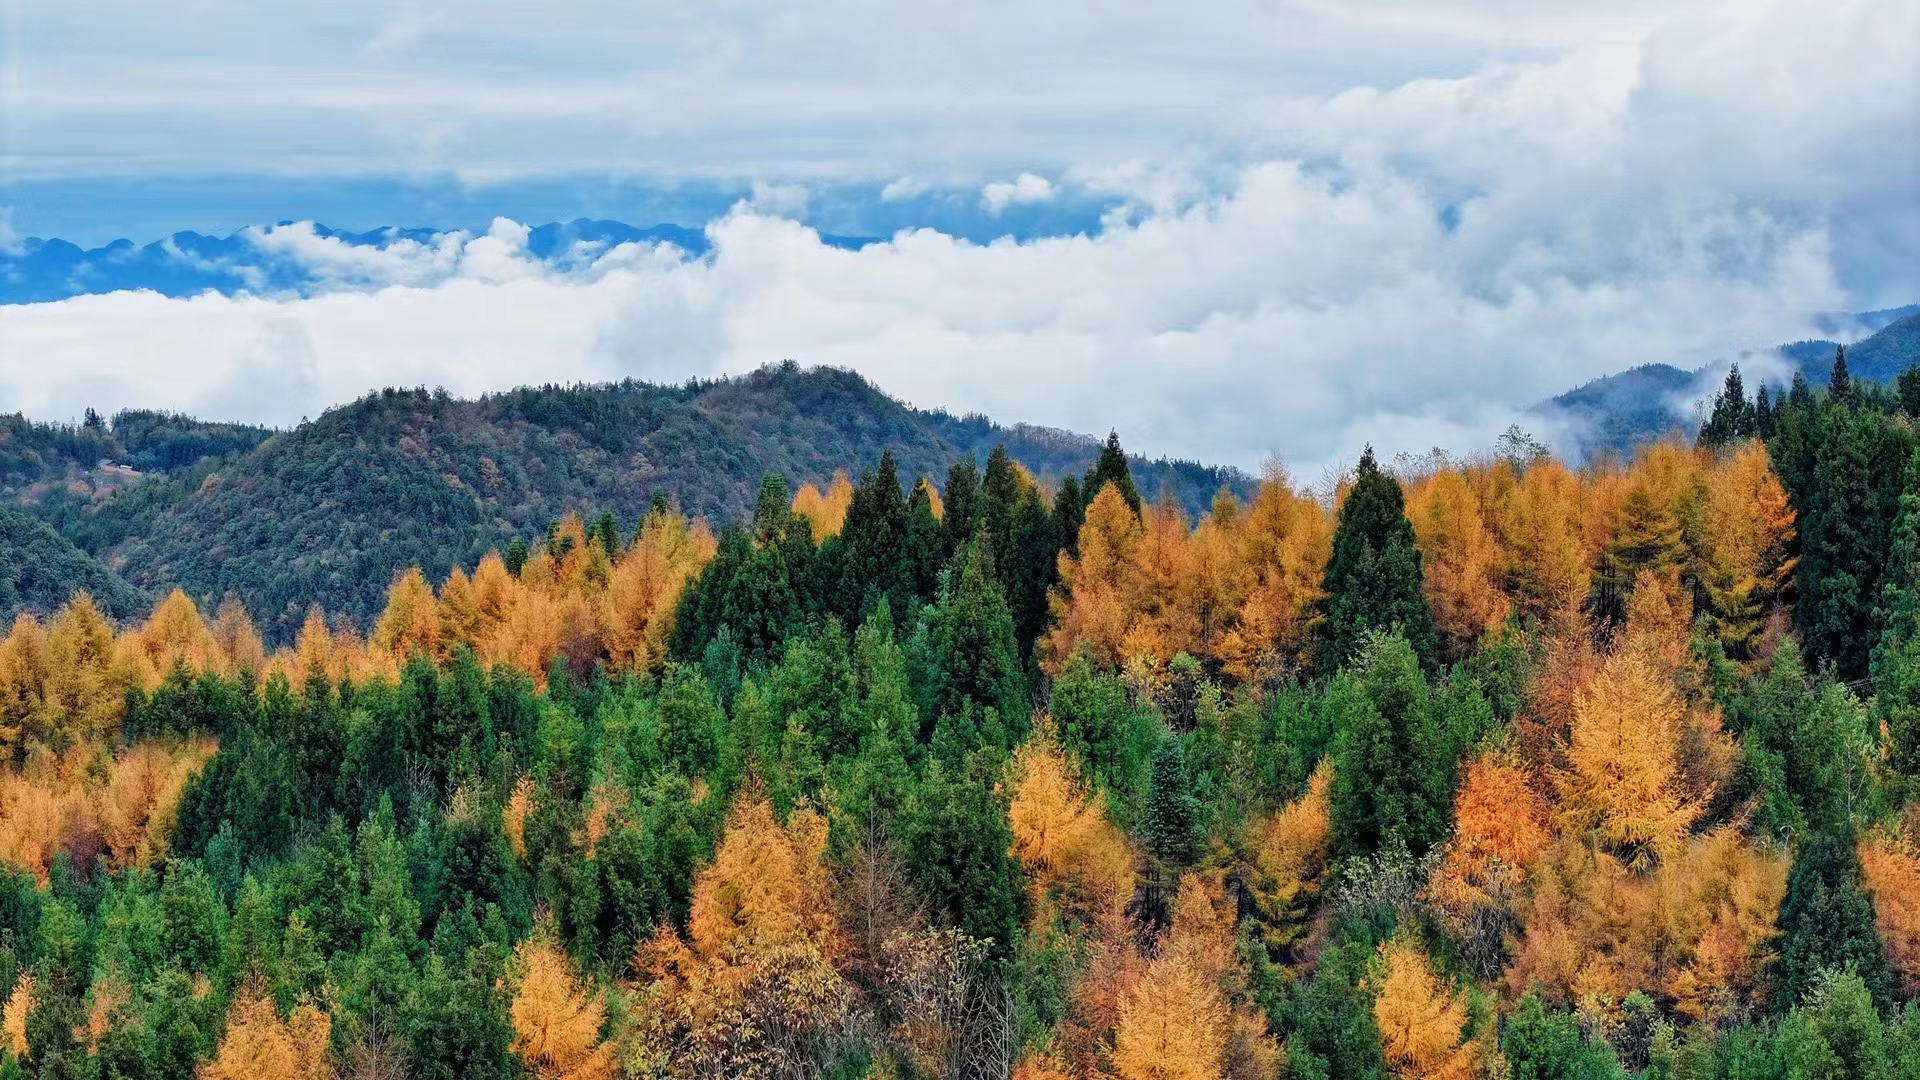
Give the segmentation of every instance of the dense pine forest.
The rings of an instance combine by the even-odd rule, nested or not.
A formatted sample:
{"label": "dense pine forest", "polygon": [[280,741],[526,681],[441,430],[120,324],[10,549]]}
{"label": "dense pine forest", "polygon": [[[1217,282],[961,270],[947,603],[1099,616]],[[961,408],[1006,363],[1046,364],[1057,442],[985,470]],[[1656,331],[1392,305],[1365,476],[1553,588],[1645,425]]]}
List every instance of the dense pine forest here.
{"label": "dense pine forest", "polygon": [[[1516,433],[1483,459],[1362,460],[1333,493],[1306,490],[1278,469],[1203,509],[1148,488],[1114,438],[1085,471],[1030,468],[1004,449],[941,463],[882,446],[856,481],[763,477],[747,514],[657,496],[627,515],[584,501],[543,532],[504,522],[496,549],[387,577],[378,611],[314,606],[283,636],[237,597],[202,606],[180,589],[131,615],[81,591],[48,616],[19,615],[0,656],[0,1075],[71,1078],[1019,1077],[1023,1080],[1787,1080],[1920,1078],[1920,371],[1887,386],[1849,378],[1842,353],[1827,387],[1745,390],[1735,369],[1692,446],[1668,440],[1573,470]],[[410,416],[448,407],[425,395],[375,404]],[[270,463],[294,437],[237,450]]]}

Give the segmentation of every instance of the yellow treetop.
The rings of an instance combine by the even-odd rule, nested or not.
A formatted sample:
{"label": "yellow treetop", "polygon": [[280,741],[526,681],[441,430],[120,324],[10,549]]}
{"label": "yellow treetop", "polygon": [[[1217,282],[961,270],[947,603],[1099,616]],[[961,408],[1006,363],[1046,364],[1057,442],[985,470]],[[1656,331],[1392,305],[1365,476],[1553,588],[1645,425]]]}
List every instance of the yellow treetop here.
{"label": "yellow treetop", "polygon": [[565,953],[543,932],[522,942],[515,952],[514,987],[510,1010],[515,1036],[510,1049],[539,1080],[609,1080],[614,1074],[613,1047],[599,1035],[605,1019],[605,1007],[598,992],[575,977]]}
{"label": "yellow treetop", "polygon": [[1679,850],[1704,806],[1681,795],[1678,756],[1684,710],[1670,681],[1662,679],[1642,652],[1625,649],[1608,660],[1590,684],[1575,698],[1573,721],[1565,749],[1568,766],[1558,777],[1563,800],[1562,813],[1576,826],[1594,829],[1625,856],[1631,866],[1642,867]]}
{"label": "yellow treetop", "polygon": [[333,1080],[335,1074],[329,1055],[330,1017],[307,1003],[296,1006],[290,1018],[282,1020],[271,997],[250,989],[242,991],[230,1008],[226,1031],[212,1060],[199,1067],[200,1080]]}
{"label": "yellow treetop", "polygon": [[1411,941],[1401,936],[1382,944],[1379,951],[1379,984],[1373,1005],[1387,1066],[1398,1080],[1466,1080],[1473,1075],[1477,1049],[1471,1042],[1461,1043],[1467,1017],[1466,994],[1450,987],[1434,974],[1423,951]]}

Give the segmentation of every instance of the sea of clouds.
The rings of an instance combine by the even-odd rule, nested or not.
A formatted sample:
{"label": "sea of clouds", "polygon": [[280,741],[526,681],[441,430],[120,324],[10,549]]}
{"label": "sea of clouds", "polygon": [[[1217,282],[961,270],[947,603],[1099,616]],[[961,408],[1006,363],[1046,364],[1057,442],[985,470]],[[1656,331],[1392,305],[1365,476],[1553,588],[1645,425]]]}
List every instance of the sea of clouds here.
{"label": "sea of clouds", "polygon": [[[1304,474],[1354,457],[1369,441],[1384,453],[1483,447],[1511,422],[1539,428],[1527,406],[1593,377],[1654,360],[1692,367],[1812,334],[1817,313],[1920,300],[1920,163],[1912,136],[1920,108],[1920,10],[1905,0],[1711,4],[1562,29],[1454,74],[1264,98],[1257,114],[1237,102],[1198,152],[1179,147],[1175,123],[1158,145],[1077,143],[1073,160],[1008,168],[965,189],[987,214],[1088,194],[1114,201],[1103,227],[1089,234],[979,243],[916,228],[852,251],[824,243],[805,223],[807,179],[767,183],[706,229],[712,250],[695,258],[666,245],[630,244],[557,262],[529,256],[524,225],[500,218],[485,232],[375,248],[343,244],[298,225],[251,232],[255,244],[307,267],[319,292],[303,297],[119,293],[0,308],[0,409],[51,419],[135,405],[285,425],[383,385],[438,385],[463,396],[525,383],[725,375],[786,358],[853,368],[906,401],[1097,433],[1115,427],[1136,450],[1249,466],[1278,454]],[[956,184],[956,163],[913,173],[880,155],[855,163],[900,198]],[[1453,40],[1407,11],[1380,10],[1398,35]],[[1483,22],[1458,32],[1494,33],[1501,5],[1466,5]],[[401,50],[429,30],[399,26],[379,50]]]}

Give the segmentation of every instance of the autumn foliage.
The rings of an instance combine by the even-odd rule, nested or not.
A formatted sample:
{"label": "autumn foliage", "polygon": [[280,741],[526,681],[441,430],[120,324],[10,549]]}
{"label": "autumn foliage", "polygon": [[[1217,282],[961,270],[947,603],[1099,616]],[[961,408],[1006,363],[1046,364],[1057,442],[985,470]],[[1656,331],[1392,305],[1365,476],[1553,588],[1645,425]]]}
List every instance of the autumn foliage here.
{"label": "autumn foliage", "polygon": [[614,1075],[613,1048],[600,1037],[606,1009],[598,990],[578,979],[565,953],[548,937],[537,935],[524,941],[515,955],[514,988],[510,1011],[514,1033],[511,1050],[538,1080],[606,1080]]}
{"label": "autumn foliage", "polygon": [[199,1069],[200,1080],[332,1080],[337,1075],[329,1056],[330,1017],[310,1004],[298,1004],[288,1018],[282,1019],[272,999],[251,989],[242,992],[230,1007],[226,1031],[212,1060]]}
{"label": "autumn foliage", "polygon": [[[1763,445],[1749,442],[1721,456],[1664,442],[1647,448],[1631,462],[1575,473],[1552,460],[1425,464],[1405,470],[1406,510],[1422,553],[1423,585],[1446,660],[1462,659],[1510,616],[1537,627],[1575,617],[1596,587],[1623,605],[1642,569],[1698,580],[1713,631],[1735,657],[1746,657],[1768,617],[1785,602],[1794,522]],[[1329,507],[1273,469],[1246,506],[1226,494],[1190,529],[1176,507],[1162,503],[1136,516],[1118,494],[1094,496],[1081,529],[1077,556],[1062,555],[1053,606],[1055,624],[1042,646],[1050,674],[1080,647],[1101,662],[1117,665],[1140,656],[1162,663],[1182,652],[1216,663],[1243,681],[1299,666],[1307,649],[1335,521]]]}

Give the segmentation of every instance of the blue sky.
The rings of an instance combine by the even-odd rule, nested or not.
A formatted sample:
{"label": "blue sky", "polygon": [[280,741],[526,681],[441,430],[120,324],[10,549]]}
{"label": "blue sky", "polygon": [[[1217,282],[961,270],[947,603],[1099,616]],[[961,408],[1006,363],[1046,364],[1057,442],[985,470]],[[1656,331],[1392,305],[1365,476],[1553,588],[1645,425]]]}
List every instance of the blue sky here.
{"label": "blue sky", "polygon": [[[544,378],[681,378],[738,371],[785,357],[851,366],[913,401],[1097,432],[1116,425],[1137,448],[1253,465],[1273,453],[1306,472],[1351,458],[1367,440],[1390,450],[1482,446],[1533,401],[1591,377],[1652,359],[1698,366],[1809,333],[1815,315],[1920,301],[1920,7],[1909,0],[1558,3],[1553,0],[1120,2],[716,3],[144,0],[0,0],[0,242],[55,235],[87,245],[296,220],[356,229],[392,224],[457,230],[442,243],[375,253],[339,250],[295,229],[259,235],[283,257],[310,260],[322,295],[166,298],[128,292],[0,309],[0,408],[49,417],[140,403],[286,424],[387,381],[475,392]],[[605,253],[560,270],[527,259],[520,227],[581,216],[708,227],[713,251],[699,260],[653,249]],[[811,230],[886,238],[856,253],[823,244]]]}

